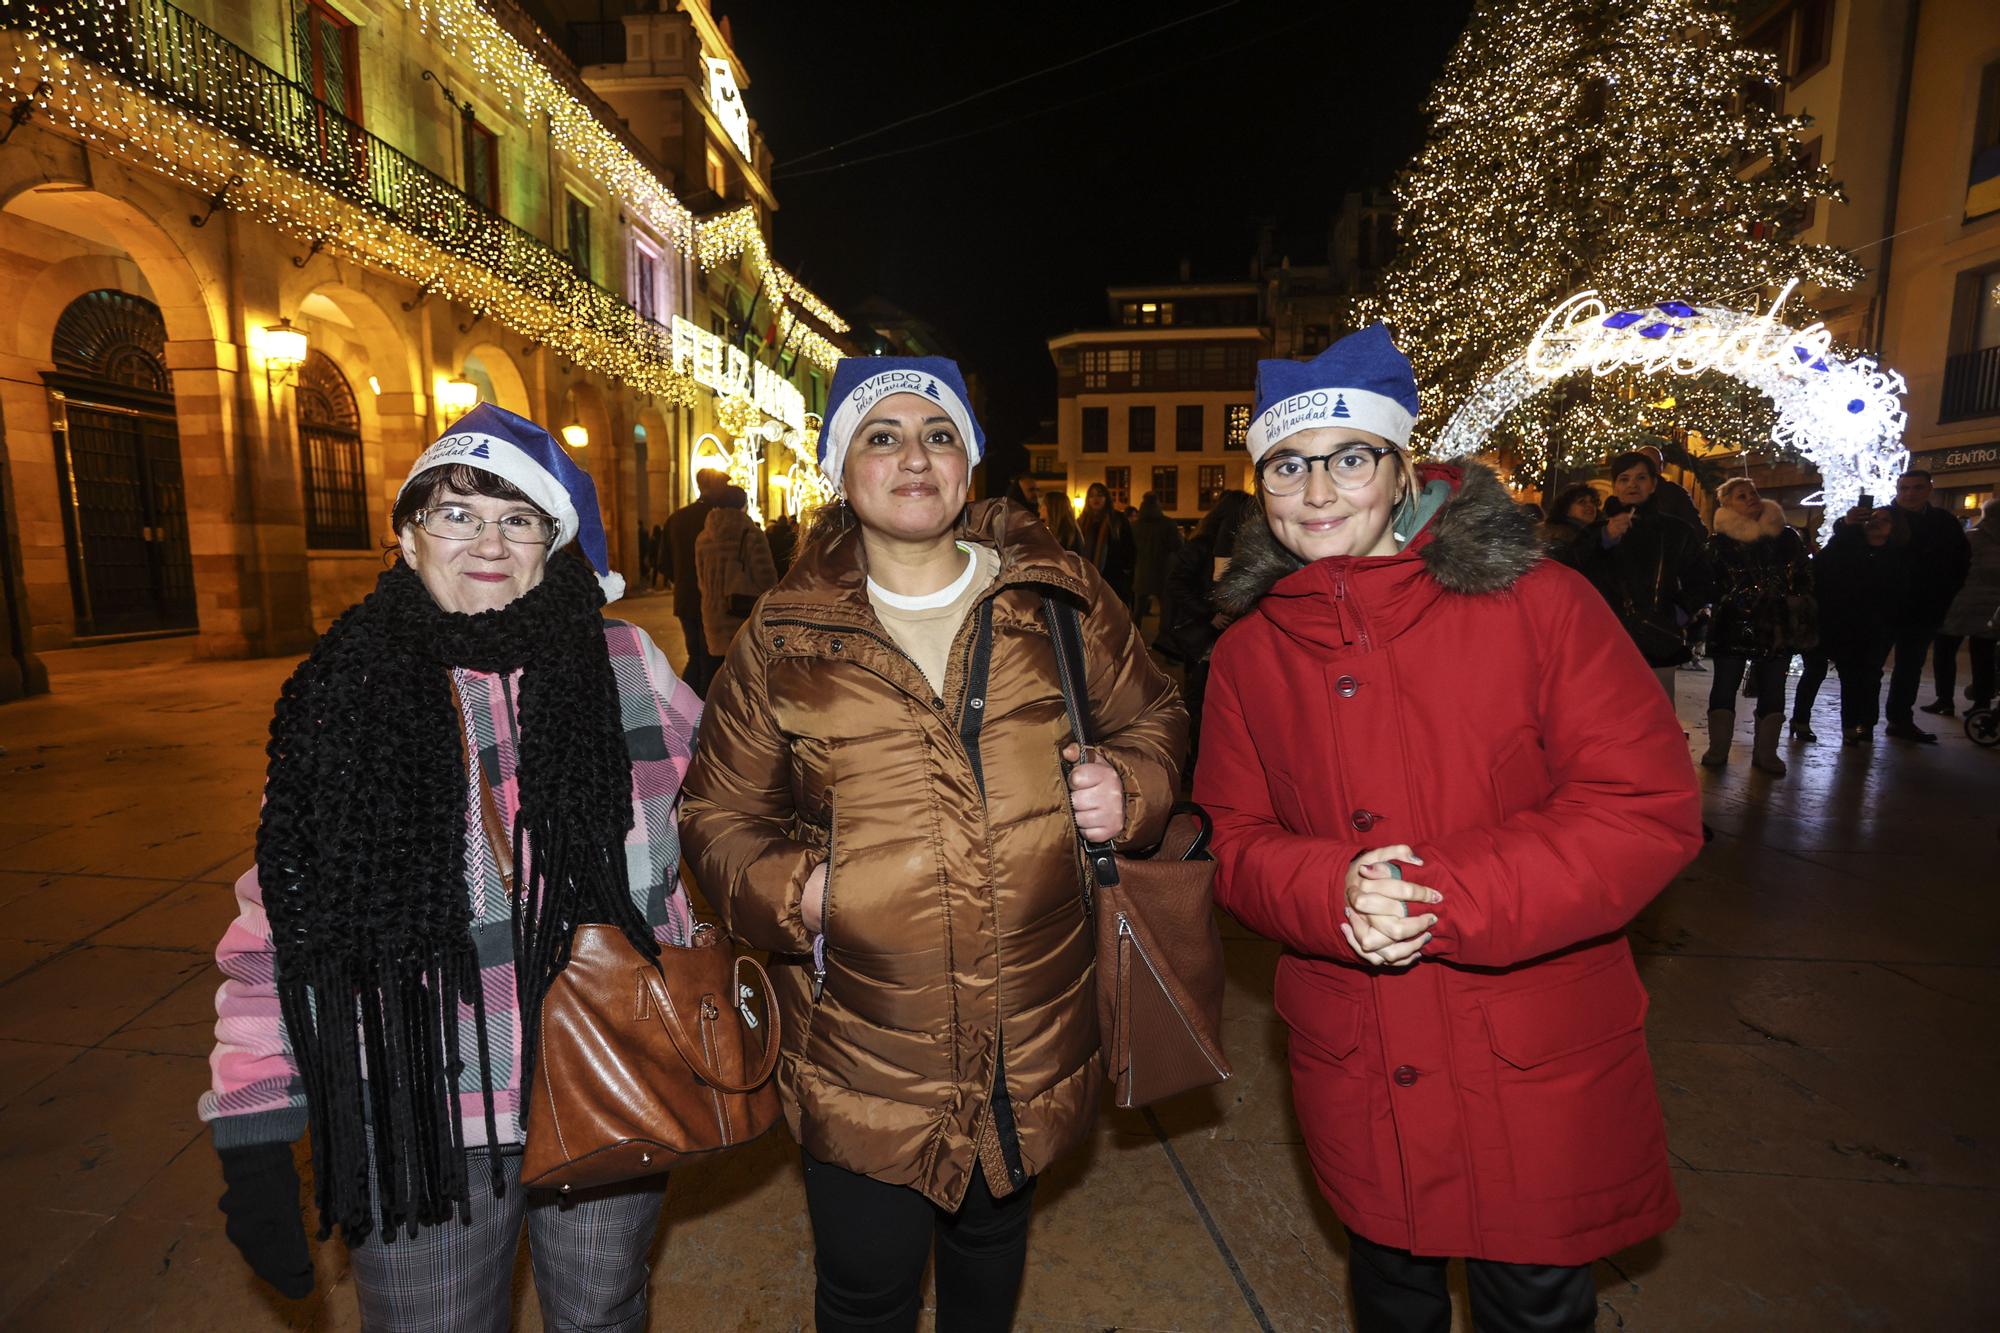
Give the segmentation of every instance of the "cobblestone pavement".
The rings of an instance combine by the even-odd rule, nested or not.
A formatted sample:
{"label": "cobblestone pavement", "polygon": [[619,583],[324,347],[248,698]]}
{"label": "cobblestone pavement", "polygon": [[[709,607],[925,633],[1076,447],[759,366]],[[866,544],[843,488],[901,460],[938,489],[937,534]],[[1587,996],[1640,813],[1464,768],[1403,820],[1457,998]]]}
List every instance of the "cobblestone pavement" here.
{"label": "cobblestone pavement", "polygon": [[[1789,748],[1793,775],[1775,783],[1738,762],[1703,777],[1715,840],[1633,929],[1652,1000],[1649,1029],[1685,1217],[1668,1235],[1598,1264],[1601,1329],[1947,1329],[2000,1327],[2000,1299],[1986,1270],[2000,1250],[2000,939],[1996,865],[2000,751],[1978,751],[1947,724],[1939,747]],[[222,1235],[216,1162],[194,1113],[212,1038],[213,946],[233,911],[230,882],[250,862],[266,721],[288,661],[189,662],[184,640],[51,654],[56,693],[0,709],[0,1173],[8,1206],[0,1214],[0,1325],[20,1329],[356,1328],[354,1286],[338,1243],[317,1246],[320,1285],[308,1300],[286,1303],[254,1283]],[[1021,1329],[1338,1329],[1347,1327],[1342,1233],[1312,1189],[1289,1107],[1281,1031],[1268,1006],[1275,947],[1230,926],[1228,1020],[1235,1081],[1146,1117],[1107,1113],[1088,1150],[1051,1172],[1038,1203]],[[781,1129],[750,1149],[675,1179],[652,1261],[656,1328],[793,1329],[810,1318],[811,1258],[794,1150]],[[620,606],[682,660],[668,598],[651,595]],[[1684,673],[1678,711],[1690,725],[1704,714],[1707,676]],[[540,1327],[524,1271],[517,1284],[521,1328]],[[1831,689],[1820,704],[1820,732],[1836,735]]]}

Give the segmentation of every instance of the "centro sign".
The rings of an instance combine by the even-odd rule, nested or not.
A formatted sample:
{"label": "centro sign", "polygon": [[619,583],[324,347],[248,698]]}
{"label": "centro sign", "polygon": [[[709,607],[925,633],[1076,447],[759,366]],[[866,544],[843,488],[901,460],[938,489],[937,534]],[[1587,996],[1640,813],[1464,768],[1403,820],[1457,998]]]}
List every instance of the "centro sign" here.
{"label": "centro sign", "polygon": [[803,429],[805,412],[802,392],[772,368],[751,359],[744,351],[677,314],[671,321],[674,369],[724,397],[746,396],[763,415],[777,419],[792,429]]}
{"label": "centro sign", "polygon": [[1981,445],[1939,450],[1917,456],[1913,461],[1913,466],[1935,472],[1961,471],[2000,465],[2000,445]]}

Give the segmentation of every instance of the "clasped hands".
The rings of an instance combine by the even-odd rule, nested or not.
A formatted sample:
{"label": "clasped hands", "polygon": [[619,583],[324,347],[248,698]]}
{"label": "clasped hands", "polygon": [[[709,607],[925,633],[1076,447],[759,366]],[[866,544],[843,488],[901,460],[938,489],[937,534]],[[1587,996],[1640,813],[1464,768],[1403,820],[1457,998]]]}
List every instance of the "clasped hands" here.
{"label": "clasped hands", "polygon": [[1432,888],[1400,878],[1388,863],[1397,860],[1416,867],[1423,863],[1410,846],[1399,844],[1365,851],[1350,862],[1345,875],[1343,936],[1361,958],[1380,967],[1406,967],[1414,963],[1432,937],[1431,931],[1438,919],[1435,913],[1413,913],[1410,904],[1439,904],[1443,896]]}

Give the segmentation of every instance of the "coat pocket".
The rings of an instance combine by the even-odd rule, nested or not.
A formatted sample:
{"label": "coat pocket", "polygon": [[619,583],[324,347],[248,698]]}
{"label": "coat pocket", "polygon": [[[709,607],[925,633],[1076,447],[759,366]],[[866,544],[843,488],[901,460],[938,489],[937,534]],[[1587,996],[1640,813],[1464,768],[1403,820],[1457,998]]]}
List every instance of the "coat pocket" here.
{"label": "coat pocket", "polygon": [[1376,1078],[1370,1072],[1378,1063],[1363,1043],[1369,1027],[1365,992],[1350,993],[1309,966],[1289,957],[1280,962],[1274,989],[1274,1007],[1289,1031],[1288,1057],[1295,1107],[1316,1171],[1344,1188],[1377,1180],[1383,1140],[1376,1130],[1388,1113]]}
{"label": "coat pocket", "polygon": [[1628,957],[1622,955],[1603,966],[1545,987],[1490,999],[1484,1005],[1494,1063],[1495,1092],[1520,1200],[1573,1205],[1576,1212],[1542,1220],[1555,1229],[1581,1230],[1596,1224],[1602,1209],[1616,1210],[1619,1193],[1638,1179],[1666,1170],[1664,1130],[1642,1026],[1649,1000]]}

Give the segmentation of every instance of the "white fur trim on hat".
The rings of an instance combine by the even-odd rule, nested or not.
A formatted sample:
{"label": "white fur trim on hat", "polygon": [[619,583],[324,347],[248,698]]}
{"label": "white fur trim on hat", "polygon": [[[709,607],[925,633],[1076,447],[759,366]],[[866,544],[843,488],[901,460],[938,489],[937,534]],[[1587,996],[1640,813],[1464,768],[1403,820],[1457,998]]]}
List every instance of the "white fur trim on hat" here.
{"label": "white fur trim on hat", "polygon": [[434,467],[463,465],[490,473],[512,484],[557,522],[557,532],[551,553],[576,539],[580,524],[571,495],[550,473],[512,443],[497,436],[476,432],[460,432],[446,435],[431,445],[418,459],[397,495],[398,504],[413,478]]}
{"label": "white fur trim on hat", "polygon": [[1251,425],[1245,444],[1253,462],[1288,436],[1307,429],[1342,426],[1372,433],[1399,447],[1407,446],[1416,418],[1397,400],[1368,390],[1328,388],[1300,392],[1270,405]]}
{"label": "white fur trim on hat", "polygon": [[820,465],[824,476],[838,494],[844,492],[845,455],[868,412],[885,399],[898,394],[912,394],[936,403],[955,425],[971,466],[981,461],[980,437],[969,407],[942,377],[920,370],[895,368],[861,381],[840,403],[826,424],[828,447]]}

